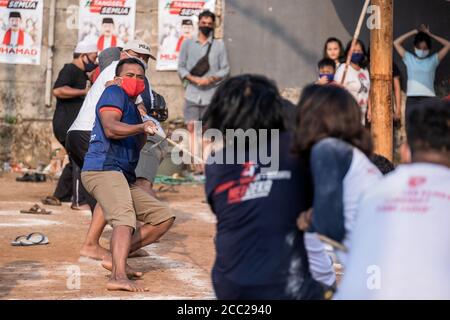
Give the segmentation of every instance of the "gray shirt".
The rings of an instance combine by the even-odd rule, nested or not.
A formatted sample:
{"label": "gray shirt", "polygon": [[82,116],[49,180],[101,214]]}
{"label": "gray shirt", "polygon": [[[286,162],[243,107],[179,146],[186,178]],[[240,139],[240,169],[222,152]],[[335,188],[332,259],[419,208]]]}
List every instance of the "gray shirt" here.
{"label": "gray shirt", "polygon": [[[190,74],[190,71],[196,64],[207,52],[209,44],[212,40],[211,36],[203,46],[197,39],[188,39],[184,41],[179,55],[178,72],[181,78],[183,79]],[[216,77],[224,78],[229,74],[230,70],[224,43],[220,40],[214,39],[209,56],[210,70],[203,77],[217,76]],[[219,84],[219,82],[209,86],[201,87],[189,82],[186,88],[185,99],[199,105],[209,105],[213,95]]]}

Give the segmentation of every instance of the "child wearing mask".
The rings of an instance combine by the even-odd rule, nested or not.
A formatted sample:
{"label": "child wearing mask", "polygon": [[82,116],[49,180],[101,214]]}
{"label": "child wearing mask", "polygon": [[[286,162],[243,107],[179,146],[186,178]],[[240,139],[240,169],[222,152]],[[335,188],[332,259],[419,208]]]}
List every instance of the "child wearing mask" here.
{"label": "child wearing mask", "polygon": [[320,60],[318,64],[319,75],[319,79],[316,83],[316,84],[323,85],[334,83],[334,78],[336,70],[336,66],[334,61],[333,60],[328,58],[323,58],[325,59]]}

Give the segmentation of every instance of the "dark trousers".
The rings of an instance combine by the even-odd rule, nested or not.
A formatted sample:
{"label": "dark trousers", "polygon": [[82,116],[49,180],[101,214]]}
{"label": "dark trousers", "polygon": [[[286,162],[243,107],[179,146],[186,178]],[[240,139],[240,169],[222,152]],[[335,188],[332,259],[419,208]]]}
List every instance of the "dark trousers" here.
{"label": "dark trousers", "polygon": [[71,161],[69,159],[69,163],[65,166],[59,179],[55,190],[53,196],[63,202],[68,202],[72,201],[73,188],[73,184],[72,165]]}
{"label": "dark trousers", "polygon": [[[59,179],[55,190],[53,196],[63,202],[72,202],[72,204],[77,206],[86,204],[87,202],[88,193],[87,192],[82,185],[81,180],[81,171],[79,167],[69,154],[69,163],[65,166]],[[64,146],[66,142],[66,135],[61,134],[55,129],[55,135],[58,141]]]}
{"label": "dark trousers", "polygon": [[419,108],[423,108],[425,103],[431,101],[435,100],[439,100],[439,98],[435,97],[415,96],[413,97],[407,97],[406,104],[405,115],[405,119],[406,129],[408,129],[409,122],[413,112]]}
{"label": "dark trousers", "polygon": [[83,165],[84,161],[84,157],[88,150],[90,137],[90,131],[69,131],[66,138],[66,142],[65,147],[69,155],[69,158],[72,159],[72,163],[74,170],[74,184],[73,186],[74,190],[80,190],[79,194],[83,195],[83,201],[89,205],[92,212],[94,209],[96,204],[96,200],[86,191],[81,181],[81,169]]}

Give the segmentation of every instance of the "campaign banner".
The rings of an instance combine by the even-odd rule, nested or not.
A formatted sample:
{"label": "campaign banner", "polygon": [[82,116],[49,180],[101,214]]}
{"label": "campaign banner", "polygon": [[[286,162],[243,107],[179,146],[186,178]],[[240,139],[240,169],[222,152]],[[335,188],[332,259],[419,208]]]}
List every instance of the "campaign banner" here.
{"label": "campaign banner", "polygon": [[96,43],[99,52],[110,47],[122,47],[128,42],[134,38],[135,28],[136,0],[80,0],[79,13],[79,33],[78,37],[80,42]]}
{"label": "campaign banner", "polygon": [[24,64],[39,65],[41,56],[42,27],[43,13],[43,6],[44,0],[24,0],[20,1],[6,0],[0,0],[0,63],[17,64]]}
{"label": "campaign banner", "polygon": [[187,39],[195,38],[198,31],[198,15],[205,10],[215,11],[215,0],[203,0],[199,1],[193,0],[159,0],[159,44],[156,69],[160,71],[170,71],[177,70],[178,58],[183,42]]}

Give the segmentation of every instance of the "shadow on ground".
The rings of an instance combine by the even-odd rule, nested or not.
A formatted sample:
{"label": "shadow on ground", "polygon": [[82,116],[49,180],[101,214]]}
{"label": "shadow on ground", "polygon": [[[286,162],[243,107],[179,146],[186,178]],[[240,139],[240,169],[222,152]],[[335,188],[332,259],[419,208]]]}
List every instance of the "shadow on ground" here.
{"label": "shadow on ground", "polygon": [[42,270],[43,266],[40,262],[35,261],[23,260],[13,261],[1,266],[0,267],[0,299],[6,299],[10,293],[21,281],[40,280],[42,279],[41,268]]}

